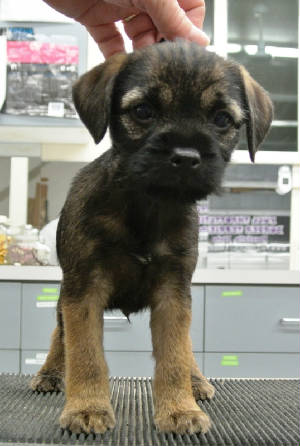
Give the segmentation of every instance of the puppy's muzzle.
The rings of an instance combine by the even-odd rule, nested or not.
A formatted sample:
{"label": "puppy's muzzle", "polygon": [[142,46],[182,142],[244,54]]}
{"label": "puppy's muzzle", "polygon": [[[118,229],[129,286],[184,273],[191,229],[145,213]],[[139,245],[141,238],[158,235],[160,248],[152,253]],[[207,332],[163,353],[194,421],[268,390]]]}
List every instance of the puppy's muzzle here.
{"label": "puppy's muzzle", "polygon": [[201,161],[201,157],[198,151],[192,148],[174,148],[171,153],[169,160],[171,165],[174,169],[187,170],[185,171],[191,170],[196,170],[199,166]]}

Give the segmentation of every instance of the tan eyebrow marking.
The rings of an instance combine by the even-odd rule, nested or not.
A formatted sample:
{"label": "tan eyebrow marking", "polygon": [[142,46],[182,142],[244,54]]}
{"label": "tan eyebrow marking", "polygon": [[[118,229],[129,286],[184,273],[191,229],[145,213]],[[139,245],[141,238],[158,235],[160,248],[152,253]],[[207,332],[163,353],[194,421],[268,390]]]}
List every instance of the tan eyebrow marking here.
{"label": "tan eyebrow marking", "polygon": [[[201,103],[204,108],[213,106],[217,99],[219,93],[223,93],[222,88],[223,85],[219,83],[215,83],[210,85],[202,91],[201,99]],[[228,96],[224,95],[222,100],[226,104],[224,108],[225,109],[232,113],[234,119],[239,122],[243,120],[244,116],[244,112],[238,102]]]}
{"label": "tan eyebrow marking", "polygon": [[144,98],[144,92],[141,88],[137,87],[133,89],[125,93],[121,100],[121,106],[122,108],[126,108],[127,107],[133,103],[133,104],[138,101]]}
{"label": "tan eyebrow marking", "polygon": [[211,106],[214,101],[216,100],[218,92],[220,92],[220,84],[219,86],[216,84],[219,84],[215,82],[211,84],[204,89],[201,94],[201,100],[202,106],[207,107]]}
{"label": "tan eyebrow marking", "polygon": [[229,109],[236,120],[236,121],[240,122],[244,119],[245,115],[244,111],[240,106],[235,100],[231,100],[227,106],[228,110]]}
{"label": "tan eyebrow marking", "polygon": [[172,102],[173,98],[173,94],[172,90],[169,85],[165,83],[161,83],[160,86],[161,87],[159,93],[159,95],[163,102],[168,105]]}

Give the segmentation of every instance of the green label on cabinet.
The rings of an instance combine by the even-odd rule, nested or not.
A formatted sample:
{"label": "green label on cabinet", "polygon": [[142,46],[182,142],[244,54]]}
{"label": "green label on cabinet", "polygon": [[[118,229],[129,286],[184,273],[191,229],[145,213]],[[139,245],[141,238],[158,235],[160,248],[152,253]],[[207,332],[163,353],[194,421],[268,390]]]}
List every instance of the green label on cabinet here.
{"label": "green label on cabinet", "polygon": [[43,288],[42,291],[44,293],[51,293],[53,294],[58,293],[58,289],[56,288]]}
{"label": "green label on cabinet", "polygon": [[222,293],[222,297],[230,297],[235,296],[235,297],[244,295],[242,290],[233,290],[231,291],[223,291]]}
{"label": "green label on cabinet", "polygon": [[237,355],[225,355],[222,357],[221,364],[223,366],[239,366],[239,360]]}
{"label": "green label on cabinet", "polygon": [[41,295],[37,296],[37,301],[58,301],[59,296],[58,294],[56,295]]}

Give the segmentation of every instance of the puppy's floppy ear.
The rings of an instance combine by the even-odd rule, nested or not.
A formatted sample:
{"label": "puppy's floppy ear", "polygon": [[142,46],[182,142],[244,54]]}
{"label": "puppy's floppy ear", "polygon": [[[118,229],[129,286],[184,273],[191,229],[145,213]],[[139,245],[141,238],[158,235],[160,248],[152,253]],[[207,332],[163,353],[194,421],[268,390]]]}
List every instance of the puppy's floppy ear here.
{"label": "puppy's floppy ear", "polygon": [[127,58],[127,54],[116,54],[103,63],[97,66],[79,78],[73,87],[73,101],[80,118],[91,134],[96,144],[103,138],[107,128],[109,118],[111,98],[112,91],[114,80],[120,69]]}
{"label": "puppy's floppy ear", "polygon": [[244,67],[240,65],[240,72],[242,80],[242,87],[244,95],[244,101],[246,129],[247,134],[248,146],[251,161],[254,162],[255,154],[268,132],[273,118],[273,106],[270,98],[267,92],[255,81]]}

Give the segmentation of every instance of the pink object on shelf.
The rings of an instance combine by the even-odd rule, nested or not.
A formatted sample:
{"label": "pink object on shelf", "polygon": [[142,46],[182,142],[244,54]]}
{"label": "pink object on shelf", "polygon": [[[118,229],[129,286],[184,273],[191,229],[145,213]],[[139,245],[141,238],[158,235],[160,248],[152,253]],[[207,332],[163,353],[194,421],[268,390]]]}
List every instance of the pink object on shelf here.
{"label": "pink object on shelf", "polygon": [[7,61],[10,63],[55,64],[78,64],[79,54],[78,46],[74,45],[69,45],[48,43],[44,43],[36,41],[31,42],[25,41],[7,41]]}

